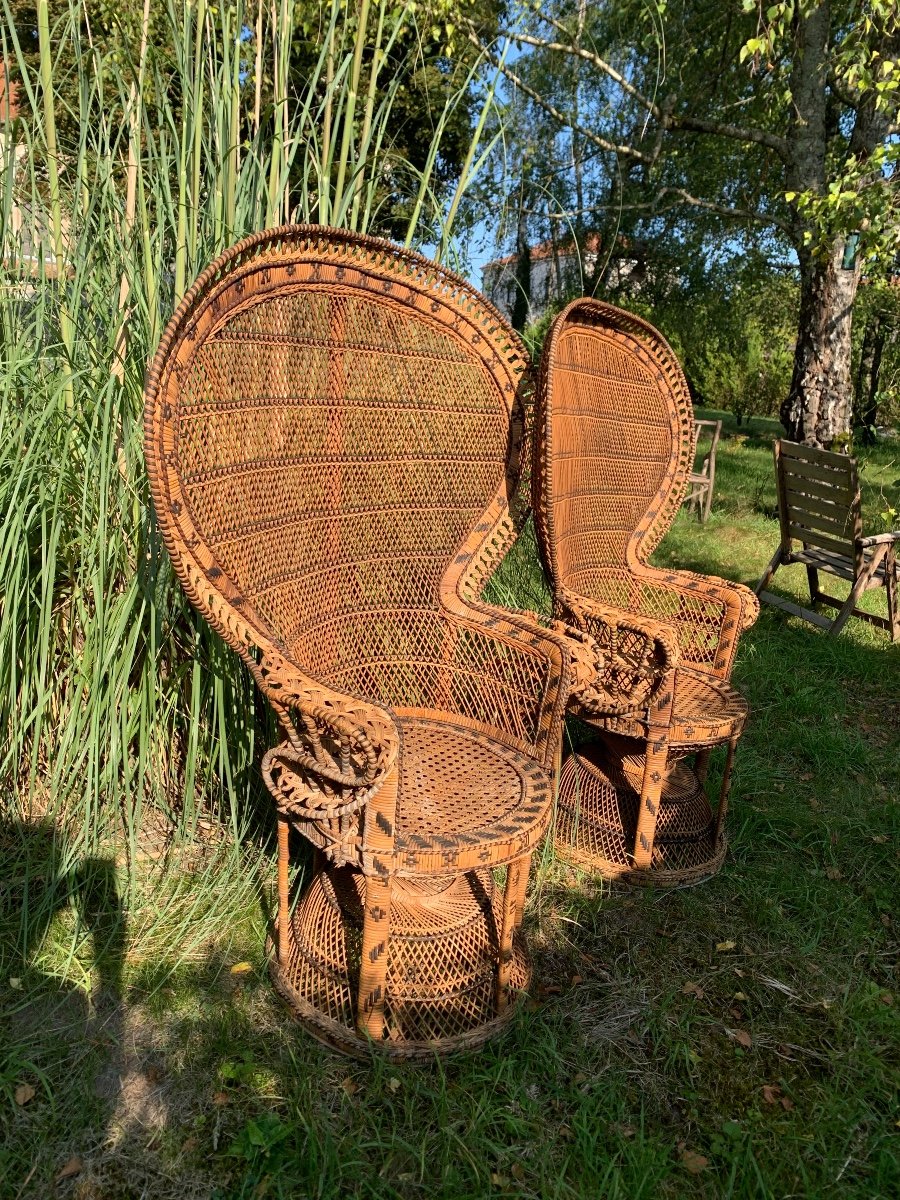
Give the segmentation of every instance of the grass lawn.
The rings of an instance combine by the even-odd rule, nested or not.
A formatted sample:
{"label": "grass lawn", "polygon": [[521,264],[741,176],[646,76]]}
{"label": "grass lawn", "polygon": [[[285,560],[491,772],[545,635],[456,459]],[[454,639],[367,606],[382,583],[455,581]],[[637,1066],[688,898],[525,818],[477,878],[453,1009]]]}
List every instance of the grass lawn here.
{"label": "grass lawn", "polygon": [[[115,855],[71,862],[60,834],[40,823],[0,825],[0,1112],[0,1197],[150,1198],[227,1197],[594,1197],[655,1200],[659,1197],[897,1197],[900,1193],[900,989],[897,984],[900,781],[900,646],[855,619],[838,639],[773,609],[742,640],[734,679],[752,703],[752,721],[738,751],[729,817],[730,852],[719,877],[698,887],[668,893],[614,891],[544,855],[532,881],[527,921],[535,962],[534,994],[507,1035],[481,1051],[420,1067],[351,1062],[323,1049],[294,1024],[267,981],[262,944],[275,873],[271,840],[236,847],[210,822],[199,842],[161,852],[150,828],[130,874]],[[717,495],[706,527],[683,510],[655,560],[755,583],[777,543],[770,421],[737,431],[729,419],[718,456]],[[868,533],[900,524],[888,511],[900,509],[900,443],[860,454]],[[525,536],[504,569],[496,591],[532,606],[541,600],[531,541]],[[801,597],[806,574],[798,566],[778,572],[775,587]]]}

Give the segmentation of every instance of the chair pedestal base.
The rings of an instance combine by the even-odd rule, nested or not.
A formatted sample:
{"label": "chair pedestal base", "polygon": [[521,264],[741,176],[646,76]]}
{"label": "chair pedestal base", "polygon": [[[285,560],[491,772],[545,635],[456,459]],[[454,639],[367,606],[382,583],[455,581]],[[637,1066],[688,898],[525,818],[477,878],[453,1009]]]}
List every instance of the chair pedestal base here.
{"label": "chair pedestal base", "polygon": [[[500,1012],[497,1005],[503,894],[488,871],[471,872],[454,878],[393,879],[385,995],[384,1039],[372,1041],[357,1029],[357,1002],[366,878],[350,868],[319,870],[295,908],[280,961],[272,945],[270,970],[275,986],[304,1026],[318,1039],[346,1053],[367,1057],[372,1050],[394,1059],[432,1058],[435,1054],[478,1046],[501,1030],[518,1008],[513,1000]],[[526,989],[531,973],[520,936],[514,938],[509,988],[512,994]]]}
{"label": "chair pedestal base", "polygon": [[682,886],[699,882],[716,874],[724,859],[727,843],[723,832],[716,836],[716,819],[700,778],[685,762],[670,759],[664,782],[650,868],[635,869],[633,855],[643,767],[640,743],[612,736],[579,748],[566,759],[560,772],[554,849],[561,858],[611,881],[662,887]]}

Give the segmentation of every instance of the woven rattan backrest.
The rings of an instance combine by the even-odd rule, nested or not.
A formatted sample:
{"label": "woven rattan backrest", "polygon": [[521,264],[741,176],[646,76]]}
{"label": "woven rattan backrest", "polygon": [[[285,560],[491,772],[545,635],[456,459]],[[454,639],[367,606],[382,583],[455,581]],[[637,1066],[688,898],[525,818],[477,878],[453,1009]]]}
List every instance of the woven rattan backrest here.
{"label": "woven rattan backrest", "polygon": [[609,305],[587,298],[571,303],[554,321],[543,350],[538,391],[535,476],[536,514],[544,559],[556,585],[587,594],[599,594],[597,581],[611,569],[643,564],[669,527],[680,505],[694,450],[694,423],[687,384],[671,348],[654,328],[641,319]]}
{"label": "woven rattan backrest", "polygon": [[192,600],[238,651],[275,646],[319,679],[365,694],[366,664],[409,661],[411,639],[422,636],[414,614],[439,610],[442,596],[465,586],[464,572],[477,572],[508,526],[507,501],[518,475],[518,389],[527,360],[520,343],[493,308],[466,283],[425,259],[384,242],[317,227],[287,227],[246,239],[215,262],[189,292],[165,333],[150,374],[146,408],[146,453],[155,507],[175,567]]}

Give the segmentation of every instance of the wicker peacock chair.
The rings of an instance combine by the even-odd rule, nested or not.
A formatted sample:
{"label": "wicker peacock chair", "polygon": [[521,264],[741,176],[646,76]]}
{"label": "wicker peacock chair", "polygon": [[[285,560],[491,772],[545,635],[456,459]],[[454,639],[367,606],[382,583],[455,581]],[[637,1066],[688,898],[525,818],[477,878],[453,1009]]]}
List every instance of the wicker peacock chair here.
{"label": "wicker peacock chair", "polygon": [[[167,548],[190,600],[244,661],[279,718],[285,739],[263,757],[263,773],[279,814],[279,900],[272,974],[277,988],[314,1035],[352,1053],[374,1043],[392,1057],[413,1057],[480,1043],[509,1017],[530,975],[519,931],[531,853],[549,823],[553,764],[568,692],[578,671],[591,670],[585,644],[479,602],[482,585],[513,537],[507,499],[515,489],[521,434],[519,389],[528,360],[516,336],[477,291],[433,263],[385,242],[318,227],[286,227],[247,238],[210,265],[186,296],[162,339],[147,386],[145,447],[153,498]],[[299,899],[289,896],[289,829],[298,829],[317,849],[312,881]],[[495,883],[493,868],[507,864],[505,887]]]}
{"label": "wicker peacock chair", "polygon": [[[540,373],[533,489],[539,542],[558,617],[593,635],[608,656],[596,693],[573,698],[569,710],[600,732],[601,738],[569,757],[562,769],[555,845],[563,855],[608,877],[667,885],[695,881],[717,871],[726,850],[723,827],[734,749],[748,715],[746,704],[728,682],[739,634],[755,621],[759,605],[750,589],[712,577],[655,569],[646,562],[677,514],[692,465],[694,424],[687,384],[673,353],[659,333],[644,321],[602,302],[582,298],[569,305],[554,321],[544,347]],[[710,748],[725,743],[729,747],[717,812],[714,817],[704,789]],[[694,754],[693,771],[683,760]]]}

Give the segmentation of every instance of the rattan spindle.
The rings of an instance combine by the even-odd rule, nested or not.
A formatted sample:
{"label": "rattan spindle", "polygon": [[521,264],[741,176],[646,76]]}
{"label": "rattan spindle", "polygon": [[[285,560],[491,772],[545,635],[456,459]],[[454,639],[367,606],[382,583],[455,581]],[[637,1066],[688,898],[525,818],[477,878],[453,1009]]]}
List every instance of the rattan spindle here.
{"label": "rattan spindle", "polygon": [[[284,739],[263,757],[262,772],[279,811],[278,914],[270,972],[279,991],[314,1035],[345,1050],[412,1057],[478,1044],[508,1020],[530,975],[520,928],[531,853],[549,825],[553,768],[569,686],[601,658],[596,648],[480,602],[481,587],[515,535],[509,509],[519,471],[526,351],[496,311],[471,286],[430,261],[382,241],[318,227],[286,227],[247,238],[212,264],[188,293],[166,331],[150,372],[146,396],[146,458],[155,508],[168,551],[189,598],[246,664],[280,719]],[[297,830],[317,848],[312,879],[298,899],[289,896],[289,831]],[[506,865],[505,887],[494,877]]]}
{"label": "rattan spindle", "polygon": [[[728,683],[739,635],[755,621],[759,605],[749,588],[710,576],[652,568],[647,560],[671,524],[683,497],[694,454],[694,421],[687,385],[675,356],[661,335],[647,322],[600,301],[575,300],[554,320],[545,343],[540,370],[532,484],[539,546],[553,591],[555,616],[592,635],[608,658],[593,688],[572,695],[568,710],[598,731],[598,738],[567,758],[560,773],[556,847],[563,856],[610,879],[669,885],[698,881],[717,871],[725,854],[724,822],[735,745],[747,717],[746,703]],[[710,748],[727,744],[729,748],[715,816],[704,789]],[[683,760],[695,755],[693,770]]]}

